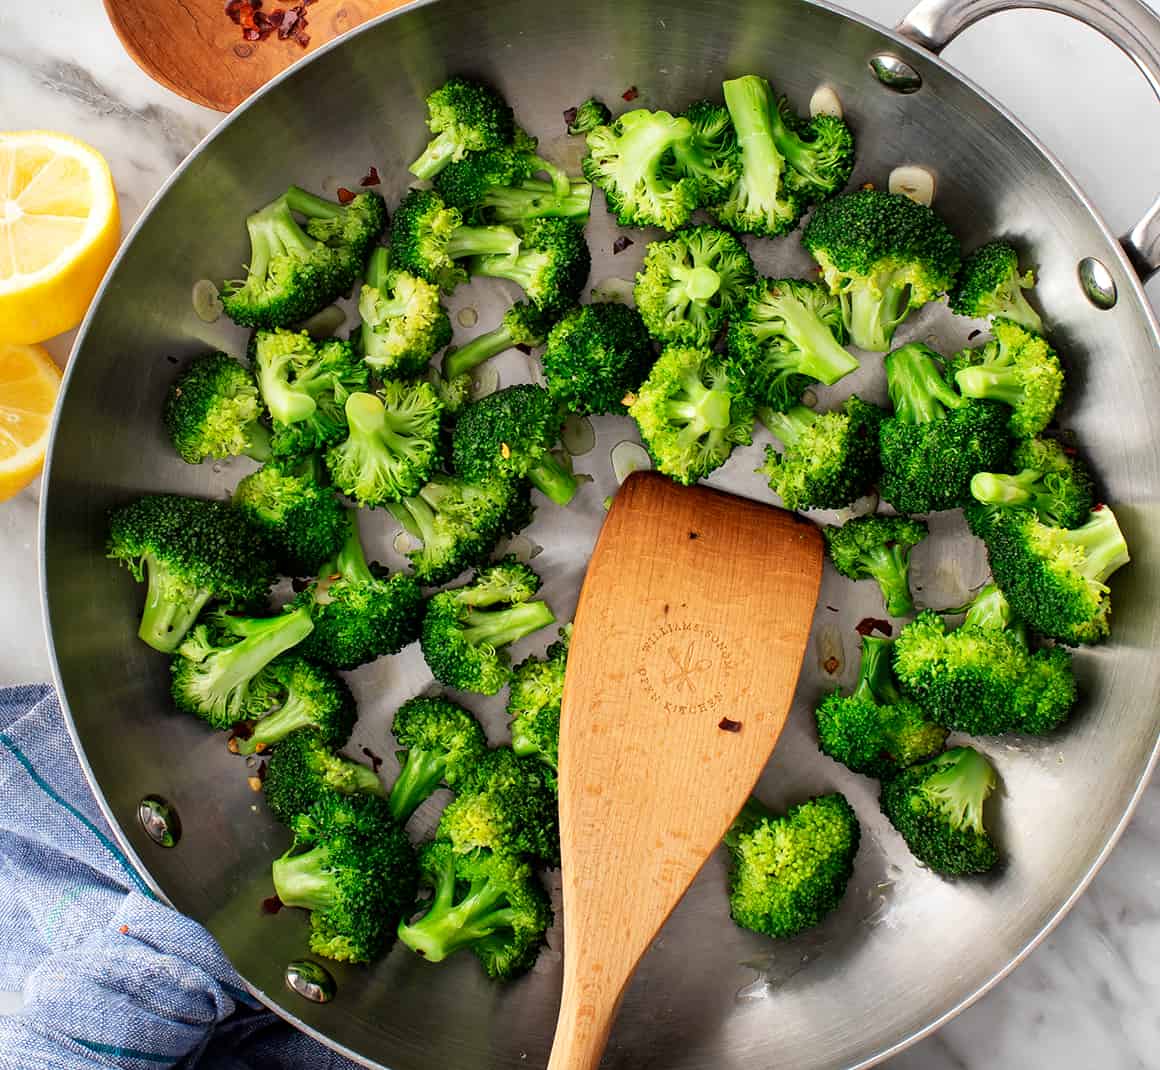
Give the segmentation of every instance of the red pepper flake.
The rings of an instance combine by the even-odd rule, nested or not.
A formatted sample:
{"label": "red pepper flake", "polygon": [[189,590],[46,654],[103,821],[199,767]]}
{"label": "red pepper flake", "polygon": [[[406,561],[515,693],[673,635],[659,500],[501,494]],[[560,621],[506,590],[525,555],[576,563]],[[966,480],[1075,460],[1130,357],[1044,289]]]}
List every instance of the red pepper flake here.
{"label": "red pepper flake", "polygon": [[1106,507],[1105,503],[1100,502],[1095,504],[1091,512],[1102,512]]}
{"label": "red pepper flake", "polygon": [[578,110],[576,107],[570,107],[563,112],[563,118],[567,127],[571,127],[577,118]]}
{"label": "red pepper flake", "polygon": [[612,251],[614,255],[622,252],[634,244],[633,240],[625,236],[619,236],[614,242],[612,246]]}
{"label": "red pepper flake", "polygon": [[372,165],[369,169],[368,173],[360,180],[360,186],[365,187],[376,186],[381,184],[381,179],[378,171],[376,167]]}
{"label": "red pepper flake", "polygon": [[123,935],[127,935],[129,931],[128,926],[124,924],[120,926],[118,931]]}
{"label": "red pepper flake", "polygon": [[720,730],[732,733],[739,733],[742,729],[742,722],[731,719],[727,717],[723,717],[718,725]]}
{"label": "red pepper flake", "polygon": [[885,636],[889,638],[892,634],[892,627],[889,621],[877,618],[868,617],[863,619],[856,625],[855,630],[862,636],[867,636],[872,634],[875,630],[879,631]]}
{"label": "red pepper flake", "polygon": [[622,95],[622,99],[627,102],[633,101],[639,96],[637,87],[634,85],[626,89]]}
{"label": "red pepper flake", "polygon": [[266,780],[267,768],[268,763],[264,762],[257,767],[256,775],[259,781],[263,783]]}
{"label": "red pepper flake", "polygon": [[373,770],[377,775],[383,763],[383,759],[367,747],[362,747],[362,753],[371,761]]}
{"label": "red pepper flake", "polygon": [[260,900],[260,910],[262,914],[269,915],[276,915],[283,908],[284,904],[276,894]]}
{"label": "red pepper flake", "polygon": [[531,347],[522,343],[518,343],[513,347],[525,355],[531,355],[532,351]]}
{"label": "red pepper flake", "polygon": [[253,733],[254,722],[250,721],[242,721],[234,725],[229,738],[232,739],[249,739]]}
{"label": "red pepper flake", "polygon": [[355,193],[346,187],[338,187],[337,192],[337,196],[340,203],[344,205],[351,203],[355,197]]}
{"label": "red pepper flake", "polygon": [[827,674],[833,675],[837,673],[842,665],[836,656],[832,655],[825,660],[822,667]]}

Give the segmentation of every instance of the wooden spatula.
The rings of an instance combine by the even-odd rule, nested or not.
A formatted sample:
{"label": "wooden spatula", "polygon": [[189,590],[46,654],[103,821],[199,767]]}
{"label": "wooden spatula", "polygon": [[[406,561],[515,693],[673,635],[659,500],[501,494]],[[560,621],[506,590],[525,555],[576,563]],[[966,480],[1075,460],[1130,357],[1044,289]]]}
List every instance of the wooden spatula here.
{"label": "wooden spatula", "polygon": [[590,561],[574,623],[563,702],[559,764],[564,914],[564,989],[549,1070],[594,1070],[598,1065],[622,994],[640,958],[736,816],[768,760],[790,708],[809,633],[821,577],[823,543],[815,526],[785,511],[704,488],[681,488],[653,472],[631,474],[618,493]]}

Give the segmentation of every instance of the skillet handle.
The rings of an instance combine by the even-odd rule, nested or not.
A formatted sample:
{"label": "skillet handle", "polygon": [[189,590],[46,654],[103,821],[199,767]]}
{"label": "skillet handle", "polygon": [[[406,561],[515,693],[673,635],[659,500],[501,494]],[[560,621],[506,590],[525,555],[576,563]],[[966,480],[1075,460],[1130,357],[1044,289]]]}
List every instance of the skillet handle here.
{"label": "skillet handle", "polygon": [[[986,16],[999,12],[1026,8],[1051,11],[1069,16],[1098,31],[1131,58],[1160,98],[1160,18],[1140,0],[921,0],[895,27],[896,32],[924,49],[938,54],[965,29]],[[1140,221],[1120,238],[1124,251],[1143,281],[1160,271],[1160,200],[1159,196]]]}

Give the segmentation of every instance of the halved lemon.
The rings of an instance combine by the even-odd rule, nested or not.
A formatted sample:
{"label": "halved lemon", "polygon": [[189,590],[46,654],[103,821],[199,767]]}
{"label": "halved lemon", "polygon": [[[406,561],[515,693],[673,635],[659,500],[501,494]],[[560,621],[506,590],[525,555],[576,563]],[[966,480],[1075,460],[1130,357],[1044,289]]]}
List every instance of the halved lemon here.
{"label": "halved lemon", "polygon": [[42,131],[0,132],[0,343],[35,343],[75,327],[81,320],[118,246],[120,231],[119,209],[111,175],[103,157],[93,148],[67,135]]}
{"label": "halved lemon", "polygon": [[61,373],[47,351],[38,345],[0,344],[0,502],[11,498],[35,478],[42,468],[48,442],[53,410],[59,391]]}

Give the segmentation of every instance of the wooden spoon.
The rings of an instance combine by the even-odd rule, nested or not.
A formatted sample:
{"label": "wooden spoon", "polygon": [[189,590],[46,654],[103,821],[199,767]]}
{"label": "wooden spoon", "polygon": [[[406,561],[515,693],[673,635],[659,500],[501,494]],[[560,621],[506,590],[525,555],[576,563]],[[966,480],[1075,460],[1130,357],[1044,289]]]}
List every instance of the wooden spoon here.
{"label": "wooden spoon", "polygon": [[[407,0],[319,0],[305,9],[310,46],[304,49],[296,40],[280,40],[274,33],[262,41],[245,41],[241,27],[226,14],[226,0],[104,0],[106,11],[121,42],[137,64],[162,85],[196,103],[224,112],[230,111],[260,87],[315,48],[378,15],[401,6]],[[267,1],[261,9],[268,14],[293,8],[301,0]]]}
{"label": "wooden spoon", "polygon": [[617,495],[590,562],[575,618],[563,702],[559,765],[564,915],[564,988],[549,1070],[596,1070],[622,995],[637,963],[739,811],[768,760],[791,705],[819,590],[823,553],[818,528],[788,512],[702,487],[681,488],[654,472],[631,474]]}

